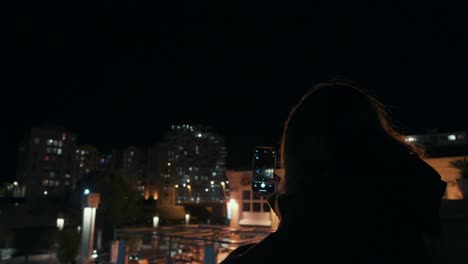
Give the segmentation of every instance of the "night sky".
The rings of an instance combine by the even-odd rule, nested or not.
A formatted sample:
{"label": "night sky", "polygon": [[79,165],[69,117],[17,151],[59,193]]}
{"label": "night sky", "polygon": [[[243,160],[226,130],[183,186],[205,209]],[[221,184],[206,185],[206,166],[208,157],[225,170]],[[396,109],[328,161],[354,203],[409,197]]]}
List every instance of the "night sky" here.
{"label": "night sky", "polygon": [[101,148],[150,145],[159,141],[173,124],[200,124],[210,126],[225,138],[229,152],[228,163],[231,168],[248,165],[253,145],[275,145],[279,143],[283,123],[291,107],[307,89],[317,82],[336,77],[353,79],[388,105],[391,116],[398,121],[404,132],[419,132],[428,129],[459,130],[468,128],[466,97],[462,94],[468,86],[468,21],[464,8],[445,1],[377,1],[372,4],[326,1],[305,6],[288,1],[281,3],[244,1],[149,1],[164,3],[150,4],[133,1],[86,1],[47,3],[42,1],[14,3],[6,11],[6,31],[2,33],[3,44],[2,55],[3,68],[1,105],[2,123],[1,180],[14,178],[18,142],[27,129],[34,125],[59,124],[78,134],[79,143],[96,145]]}

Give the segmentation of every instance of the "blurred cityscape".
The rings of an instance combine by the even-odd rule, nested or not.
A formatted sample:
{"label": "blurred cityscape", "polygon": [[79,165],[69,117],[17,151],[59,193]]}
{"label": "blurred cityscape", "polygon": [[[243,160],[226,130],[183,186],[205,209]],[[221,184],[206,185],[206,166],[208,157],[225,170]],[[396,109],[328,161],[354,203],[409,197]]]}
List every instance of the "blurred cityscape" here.
{"label": "blurred cityscape", "polygon": [[[198,125],[171,125],[164,139],[156,145],[146,146],[130,146],[118,149],[100,149],[96,146],[80,144],[78,135],[61,127],[33,127],[25,135],[18,149],[15,181],[2,183],[0,191],[0,263],[217,263],[238,246],[256,242],[275,230],[278,224],[278,220],[264,199],[251,193],[250,184],[252,175],[250,170],[226,169],[227,152],[223,137],[210,128]],[[441,243],[447,263],[468,263],[468,204],[464,198],[468,197],[468,131],[443,132],[429,129],[426,133],[406,136],[405,141],[425,146],[425,161],[438,171],[447,185],[441,209],[443,229]],[[284,173],[279,167],[276,172],[281,177]]]}

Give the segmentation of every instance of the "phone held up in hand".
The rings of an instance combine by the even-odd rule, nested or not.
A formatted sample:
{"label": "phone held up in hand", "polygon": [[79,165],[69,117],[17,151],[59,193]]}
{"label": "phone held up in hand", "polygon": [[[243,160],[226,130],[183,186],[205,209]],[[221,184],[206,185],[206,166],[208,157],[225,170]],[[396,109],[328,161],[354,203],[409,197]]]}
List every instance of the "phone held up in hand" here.
{"label": "phone held up in hand", "polygon": [[276,153],[273,147],[261,146],[255,146],[253,154],[253,164],[252,169],[253,175],[251,183],[252,191],[258,195],[267,196],[271,194],[275,191],[274,180],[274,173],[276,165]]}

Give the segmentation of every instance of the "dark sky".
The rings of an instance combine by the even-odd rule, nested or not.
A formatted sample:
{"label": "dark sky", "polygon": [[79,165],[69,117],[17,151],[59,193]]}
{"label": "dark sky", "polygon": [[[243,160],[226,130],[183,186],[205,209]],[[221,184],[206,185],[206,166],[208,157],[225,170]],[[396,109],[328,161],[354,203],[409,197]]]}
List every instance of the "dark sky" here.
{"label": "dark sky", "polygon": [[283,122],[289,110],[302,94],[315,83],[334,77],[350,78],[370,90],[388,106],[393,117],[408,131],[421,131],[427,129],[458,130],[467,128],[466,98],[463,94],[468,86],[468,23],[464,8],[445,1],[380,1],[364,3],[317,1],[306,6],[288,1],[281,3],[244,1],[148,1],[165,3],[150,4],[133,1],[86,1],[47,3],[41,1],[14,3],[6,12],[7,29],[2,35],[4,47],[2,56],[3,68],[1,106],[3,147],[0,179],[11,178],[14,173],[18,140],[30,126],[45,123],[59,124],[78,134],[80,143],[88,143],[103,147],[152,144],[161,139],[171,125],[184,123],[209,125],[226,138],[229,154],[228,161],[231,167],[249,161],[253,145],[278,144]]}

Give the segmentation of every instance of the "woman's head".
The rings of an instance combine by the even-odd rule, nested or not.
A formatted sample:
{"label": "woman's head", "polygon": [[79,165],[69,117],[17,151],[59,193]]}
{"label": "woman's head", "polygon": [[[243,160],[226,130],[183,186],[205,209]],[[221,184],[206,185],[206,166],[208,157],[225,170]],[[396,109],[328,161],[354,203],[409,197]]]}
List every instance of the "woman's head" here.
{"label": "woman's head", "polygon": [[331,81],[318,84],[304,95],[297,105],[292,109],[284,127],[281,150],[282,163],[285,170],[286,192],[292,192],[301,184],[308,180],[304,177],[313,177],[314,173],[318,174],[328,171],[331,167],[339,165],[336,160],[363,158],[378,155],[387,155],[391,153],[417,153],[416,149],[406,144],[401,135],[394,130],[387,116],[383,105],[375,98],[358,88],[344,82]]}

